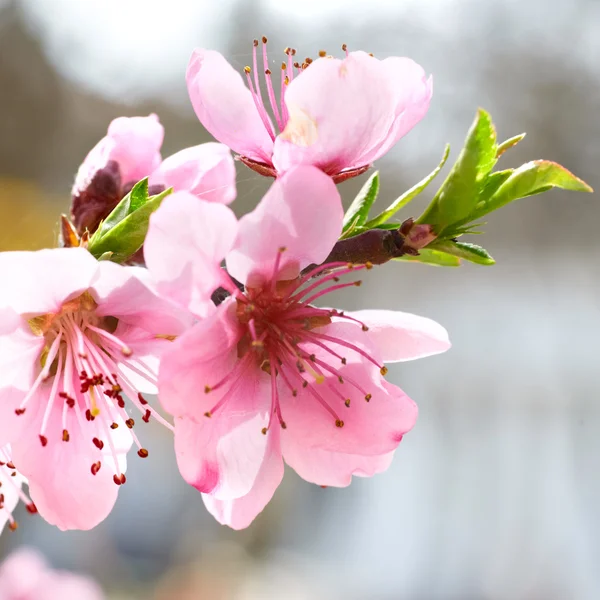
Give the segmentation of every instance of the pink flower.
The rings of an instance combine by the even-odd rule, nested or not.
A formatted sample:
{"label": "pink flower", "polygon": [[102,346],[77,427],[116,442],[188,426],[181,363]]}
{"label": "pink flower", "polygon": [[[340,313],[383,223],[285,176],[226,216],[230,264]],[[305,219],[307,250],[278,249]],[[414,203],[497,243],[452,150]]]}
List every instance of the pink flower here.
{"label": "pink flower", "polygon": [[22,490],[23,483],[27,483],[26,479],[17,471],[12,461],[12,454],[10,444],[0,448],[0,533],[8,523],[9,529],[13,531],[17,529],[17,524],[12,515],[19,501],[23,501],[26,506],[29,513],[34,514],[38,511],[35,505]]}
{"label": "pink flower", "polygon": [[165,130],[154,113],[147,117],[117,118],[109,126],[107,135],[91,150],[78,170],[72,192],[72,219],[80,235],[86,229],[93,233],[102,219],[106,217],[133,185],[145,177],[150,177],[151,193],[157,193],[171,186],[176,190],[187,190],[208,201],[230,203],[235,197],[235,167],[229,149],[222,144],[208,143],[185,149],[162,161],[160,152]]}
{"label": "pink flower", "polygon": [[262,56],[268,102],[263,100],[257,56],[258,39],[254,41],[252,68],[245,67],[248,88],[242,78],[219,52],[202,49],[195,49],[187,69],[187,81],[190,98],[199,120],[212,135],[240,155],[240,159],[251,168],[264,175],[276,176],[299,164],[310,164],[318,167],[338,182],[363,172],[415,126],[427,112],[432,92],[432,78],[427,79],[422,68],[411,59],[394,57],[381,61],[364,52],[347,52],[344,60],[326,56],[323,51],[317,60],[306,59],[302,64],[294,62],[295,50],[286,48],[287,59],[281,67],[280,102],[277,101],[266,49],[267,40],[263,37]]}
{"label": "pink flower", "polygon": [[34,550],[26,548],[20,548],[7,557],[0,567],[0,599],[5,600],[103,600],[105,597],[100,588],[94,581],[87,577],[66,571],[56,570],[49,567],[42,555]]}
{"label": "pink flower", "polygon": [[134,419],[126,412],[124,395],[142,413],[142,422],[154,417],[166,424],[142,395],[156,393],[156,374],[159,355],[189,324],[178,309],[155,294],[144,269],[97,261],[81,247],[27,252],[0,253],[0,277],[5,284],[0,293],[0,351],[0,444],[11,443],[14,464],[29,481],[29,492],[40,513],[46,520],[62,529],[90,529],[107,517],[116,499],[119,486],[125,482],[126,454],[132,444],[136,443],[140,457],[148,456],[133,431]]}
{"label": "pink flower", "polygon": [[[403,313],[383,310],[350,312],[314,307],[313,302],[336,290],[354,287],[358,282],[339,283],[339,276],[360,273],[372,265],[326,264],[303,271],[309,265],[323,263],[341,233],[343,213],[339,194],[331,178],[312,166],[300,166],[277,179],[257,208],[237,223],[227,207],[199,202],[184,191],[167,198],[152,218],[146,243],[148,268],[160,281],[159,290],[204,317],[170,346],[163,355],[159,372],[159,399],[166,410],[176,417],[175,444],[179,468],[185,480],[202,492],[207,508],[219,521],[237,529],[248,526],[273,495],[283,476],[283,458],[303,479],[324,486],[347,486],[353,475],[370,476],[386,469],[403,435],[413,427],[418,409],[402,390],[384,379],[387,369],[383,363],[413,359],[445,351],[449,346],[446,330],[431,320]],[[216,308],[208,306],[211,292],[218,286],[226,287],[232,295]],[[224,255],[229,273],[246,286],[242,293],[219,266]]]}

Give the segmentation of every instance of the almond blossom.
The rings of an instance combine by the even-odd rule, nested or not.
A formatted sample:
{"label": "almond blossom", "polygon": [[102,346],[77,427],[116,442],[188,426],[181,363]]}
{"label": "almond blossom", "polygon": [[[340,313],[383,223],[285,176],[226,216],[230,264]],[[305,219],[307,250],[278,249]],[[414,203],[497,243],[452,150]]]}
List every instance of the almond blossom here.
{"label": "almond blossom", "polygon": [[4,306],[0,322],[0,443],[11,443],[13,463],[28,480],[30,496],[43,518],[62,529],[90,529],[107,517],[116,499],[119,486],[126,482],[126,452],[135,443],[139,457],[148,457],[148,450],[142,447],[133,429],[136,421],[126,410],[125,396],[140,413],[142,423],[154,418],[169,426],[149,404],[144,395],[156,393],[156,372],[160,353],[189,325],[189,318],[173,305],[157,296],[153,290],[146,270],[97,261],[83,248],[65,248],[32,252],[5,252],[0,254],[0,277],[6,284],[0,292],[0,306]]}
{"label": "almond blossom", "polygon": [[5,600],[103,600],[105,597],[100,588],[92,579],[72,572],[52,569],[37,551],[27,548],[20,548],[7,557],[0,566],[0,599]]}
{"label": "almond blossom", "polygon": [[[418,415],[416,405],[401,389],[385,380],[386,363],[408,360],[442,352],[450,346],[445,329],[429,319],[395,311],[375,310],[348,312],[313,305],[332,292],[356,286],[360,281],[340,282],[340,275],[356,275],[371,268],[371,264],[323,263],[342,231],[343,209],[334,181],[314,166],[300,166],[277,179],[257,208],[238,222],[227,207],[201,202],[183,191],[167,198],[152,217],[146,244],[147,266],[158,281],[158,290],[203,318],[164,351],[159,371],[159,398],[165,409],[175,417],[175,444],[179,468],[185,480],[202,492],[205,505],[219,521],[237,529],[247,527],[268,502],[282,479],[284,461],[306,480],[324,486],[348,486],[353,475],[370,476],[385,470],[404,434],[412,428]],[[212,291],[220,285],[232,294],[216,308],[210,301]],[[245,286],[242,292],[219,265],[225,256],[228,273]]]}
{"label": "almond blossom", "polygon": [[[270,64],[267,53],[267,39],[262,37],[262,66],[257,57],[259,41],[254,41],[252,66],[245,67],[246,86],[241,75],[216,51],[200,49],[194,51],[187,69],[187,82],[190,99],[200,122],[215,138],[230,147],[247,166],[264,175],[276,176],[299,164],[310,164],[318,167],[338,182],[362,173],[414,127],[427,112],[432,92],[432,82],[419,65],[409,58],[395,57],[379,60],[362,51],[348,52],[346,45],[342,47],[346,54],[344,59],[334,58],[321,51],[317,59],[296,60],[296,49],[285,48],[286,60],[275,68]],[[273,74],[271,69],[280,71],[280,82]]]}
{"label": "almond blossom", "polygon": [[157,193],[169,187],[186,190],[209,201],[229,203],[235,198],[235,168],[229,148],[220,143],[207,143],[181,150],[162,161],[160,152],[165,130],[154,113],[146,117],[122,117],[112,120],[107,133],[88,154],[78,171],[72,191],[72,219],[80,235],[87,229],[92,233],[134,184],[146,177],[150,178],[151,193]]}

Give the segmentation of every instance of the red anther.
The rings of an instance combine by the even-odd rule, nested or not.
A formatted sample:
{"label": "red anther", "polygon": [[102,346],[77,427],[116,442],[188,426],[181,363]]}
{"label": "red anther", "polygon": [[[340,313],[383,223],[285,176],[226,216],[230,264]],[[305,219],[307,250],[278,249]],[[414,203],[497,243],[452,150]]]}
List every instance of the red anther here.
{"label": "red anther", "polygon": [[113,430],[118,428],[118,424],[115,422],[113,422],[110,426],[111,430],[112,428]]}
{"label": "red anther", "polygon": [[102,450],[104,446],[104,442],[96,437],[94,437],[92,441],[93,441],[94,444],[98,449]]}
{"label": "red anther", "polygon": [[149,422],[151,414],[151,412],[150,410],[146,410],[145,414],[142,416],[142,420],[147,423]]}
{"label": "red anther", "polygon": [[145,405],[149,403],[148,402],[143,396],[141,393],[138,393],[138,399],[141,405]]}
{"label": "red anther", "polygon": [[13,462],[11,461],[7,463],[6,462],[6,466],[10,469],[14,470],[15,468],[15,466]]}
{"label": "red anther", "polygon": [[344,426],[344,421],[340,420],[341,419],[336,419],[335,423],[336,427],[341,428]]}
{"label": "red anther", "polygon": [[70,436],[68,430],[64,429],[62,433],[62,441],[67,442],[70,440]]}
{"label": "red anther", "polygon": [[132,418],[130,418],[125,421],[125,422],[128,428],[132,429],[134,427],[135,423],[134,419]]}
{"label": "red anther", "polygon": [[126,478],[125,474],[122,473],[120,476],[120,478],[121,484],[125,484],[126,482]]}
{"label": "red anther", "polygon": [[29,502],[26,506],[27,511],[31,514],[36,514],[38,511],[36,506],[32,501],[30,504]]}
{"label": "red anther", "polygon": [[73,408],[75,406],[75,402],[74,398],[70,397],[67,397],[66,402],[69,408]]}
{"label": "red anther", "polygon": [[118,405],[120,408],[124,408],[125,406],[125,402],[121,396],[117,396],[117,401]]}
{"label": "red anther", "polygon": [[42,435],[39,435],[39,438],[42,445],[44,447],[46,446],[48,441],[46,437]]}
{"label": "red anther", "polygon": [[122,485],[122,483],[120,478],[116,473],[113,477],[113,479],[114,483],[118,486]]}
{"label": "red anther", "polygon": [[90,409],[86,409],[85,414],[85,416],[88,421],[92,421],[94,417],[92,415]]}
{"label": "red anther", "polygon": [[143,448],[140,448],[137,453],[141,458],[145,458],[148,457],[149,453],[147,449]]}
{"label": "red anther", "polygon": [[101,463],[99,460],[91,465],[91,471],[92,475],[96,475],[100,469],[101,467]]}
{"label": "red anther", "polygon": [[25,413],[26,409],[24,408],[19,408],[15,409],[15,413],[18,417],[19,416]]}

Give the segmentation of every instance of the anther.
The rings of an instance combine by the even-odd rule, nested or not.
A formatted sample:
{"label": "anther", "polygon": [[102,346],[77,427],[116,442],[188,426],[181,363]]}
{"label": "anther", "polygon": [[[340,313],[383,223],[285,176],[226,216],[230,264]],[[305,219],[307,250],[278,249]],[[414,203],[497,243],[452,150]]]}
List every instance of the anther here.
{"label": "anther", "polygon": [[145,423],[148,423],[151,415],[151,412],[148,408],[145,413],[142,419]]}
{"label": "anther", "polygon": [[118,486],[122,485],[121,479],[116,473],[113,477],[113,479],[114,483]]}
{"label": "anther", "polygon": [[373,268],[373,264],[369,261],[368,261],[364,263],[367,270],[369,270]]}
{"label": "anther", "polygon": [[297,397],[298,393],[297,389],[292,389],[292,395],[293,397]]}
{"label": "anther", "polygon": [[365,395],[365,401],[369,402],[371,400],[372,396],[372,394],[368,393],[370,394]]}
{"label": "anther", "polygon": [[304,382],[303,380],[302,387],[305,388],[308,386],[308,382],[305,380]]}
{"label": "anther", "polygon": [[249,66],[245,66],[244,69],[244,70],[246,74],[250,74],[251,72],[251,68]]}
{"label": "anther", "polygon": [[133,353],[133,352],[129,347],[125,346],[121,347],[121,352],[124,356],[128,357],[132,355]]}
{"label": "anther", "polygon": [[118,424],[115,422],[113,422],[110,426],[111,430],[112,428],[113,430],[118,428]]}
{"label": "anther", "polygon": [[341,363],[344,365],[348,364],[347,363],[347,359],[344,357],[341,358]]}
{"label": "anther", "polygon": [[44,447],[46,446],[48,441],[46,437],[42,435],[39,435],[39,438],[42,446]]}
{"label": "anther", "polygon": [[94,437],[92,441],[93,441],[94,444],[98,449],[102,450],[104,446],[104,442],[96,437]]}
{"label": "anther", "polygon": [[147,449],[143,448],[140,448],[137,453],[139,457],[144,458],[148,457],[149,453]]}
{"label": "anther", "polygon": [[11,461],[7,463],[6,464],[7,468],[14,470],[16,468],[13,462]]}
{"label": "anther", "polygon": [[27,511],[31,514],[36,514],[38,511],[36,505],[32,502],[31,502],[26,505],[26,507]]}
{"label": "anther", "polygon": [[347,51],[347,44],[345,43],[343,43],[341,47],[341,48],[344,52]]}
{"label": "anther", "polygon": [[265,427],[263,427],[261,431],[262,434],[265,435],[267,434],[268,429]]}
{"label": "anther", "polygon": [[358,280],[354,282],[353,281],[354,286],[359,287],[362,285],[362,280]]}
{"label": "anther", "polygon": [[141,393],[138,393],[138,399],[141,405],[145,405],[149,403],[148,402],[143,396]]}
{"label": "anther", "polygon": [[259,41],[258,39],[254,39],[253,42],[254,47],[257,47],[259,45]]}
{"label": "anther", "polygon": [[336,427],[341,428],[344,426],[344,421],[340,420],[341,419],[336,419],[335,423]]}
{"label": "anther", "polygon": [[266,36],[262,36],[262,43],[265,44],[269,41],[268,40]]}
{"label": "anther", "polygon": [[270,69],[266,69],[265,71],[265,75],[270,76],[272,73]]}
{"label": "anther", "polygon": [[351,401],[350,399],[346,399],[344,403],[346,407],[350,407]]}
{"label": "anther", "polygon": [[367,326],[363,324],[362,327],[361,326],[363,332],[367,332],[369,330],[368,326]]}
{"label": "anther", "polygon": [[204,413],[204,416],[208,418],[212,418],[210,417],[212,416],[210,411],[208,411]]}
{"label": "anther", "polygon": [[287,64],[284,62],[282,62],[281,67],[282,71],[285,71],[287,68]]}
{"label": "anther", "polygon": [[26,409],[24,408],[18,408],[16,410],[15,408],[15,413],[18,417],[19,416],[23,414],[24,414]]}
{"label": "anther", "polygon": [[134,427],[135,423],[134,419],[132,418],[130,418],[125,421],[125,422],[128,428],[132,429]]}
{"label": "anther", "polygon": [[92,475],[96,475],[100,469],[101,467],[101,463],[100,461],[96,461],[98,462],[92,464],[91,467],[91,471]]}
{"label": "anther", "polygon": [[205,394],[208,394],[211,390],[213,388],[209,387],[211,386],[205,385],[204,390]]}
{"label": "anther", "polygon": [[280,424],[282,429],[287,429],[287,425],[285,421],[281,421]]}
{"label": "anther", "polygon": [[62,441],[67,442],[70,440],[70,436],[68,430],[64,429],[63,428],[62,437]]}
{"label": "anther", "polygon": [[319,57],[325,57],[327,54],[328,53],[324,50],[320,50],[318,54],[319,54]]}
{"label": "anther", "polygon": [[380,370],[381,375],[384,376],[388,373],[388,368],[384,366],[382,366]]}
{"label": "anther", "polygon": [[344,382],[344,380],[342,376],[338,376],[338,380],[340,384],[343,384]]}
{"label": "anther", "polygon": [[9,522],[9,529],[14,532],[18,527],[18,523],[15,521],[11,521],[13,522]]}

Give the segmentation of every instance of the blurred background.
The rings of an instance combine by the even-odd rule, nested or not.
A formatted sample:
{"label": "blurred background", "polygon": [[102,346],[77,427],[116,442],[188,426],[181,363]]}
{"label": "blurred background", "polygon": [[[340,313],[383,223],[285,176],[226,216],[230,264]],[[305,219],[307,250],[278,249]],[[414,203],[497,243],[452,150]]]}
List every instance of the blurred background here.
{"label": "blurred background", "polygon": [[[420,420],[404,440],[389,471],[370,480],[356,479],[348,490],[324,489],[304,483],[290,470],[271,504],[247,531],[236,533],[216,524],[206,512],[199,495],[179,478],[170,439],[158,426],[149,433],[150,461],[130,460],[127,483],[111,516],[92,532],[62,533],[38,519],[21,514],[19,531],[0,538],[0,557],[24,543],[41,549],[53,565],[91,574],[100,581],[110,598],[156,600],[346,599],[407,600],[597,600],[600,596],[600,414],[596,337],[600,326],[600,207],[595,196],[553,192],[520,201],[492,217],[483,243],[499,264],[445,269],[396,262],[373,271],[361,289],[338,297],[336,306],[402,309],[432,317],[448,327],[454,346],[448,354],[393,368],[388,376],[420,404]],[[377,165],[384,179],[380,202],[391,200],[433,169],[449,141],[455,158],[478,106],[492,112],[501,140],[526,130],[528,138],[501,160],[506,168],[538,157],[558,161],[596,188],[600,187],[600,5],[596,0],[487,0],[304,0],[295,4],[275,0],[0,0],[0,250],[48,247],[57,241],[57,215],[68,211],[70,187],[79,164],[116,116],[158,114],[167,131],[162,155],[208,140],[188,101],[183,73],[194,45],[219,49],[239,69],[250,62],[252,38],[268,35],[274,64],[282,58],[273,50],[293,45],[301,56],[315,56],[321,48],[333,53],[344,43],[380,56],[408,55],[434,75],[434,96],[428,116]],[[239,165],[237,212],[250,211],[270,182]],[[352,198],[367,175],[340,186],[346,202]],[[417,216],[421,206],[412,206],[403,217]]]}

